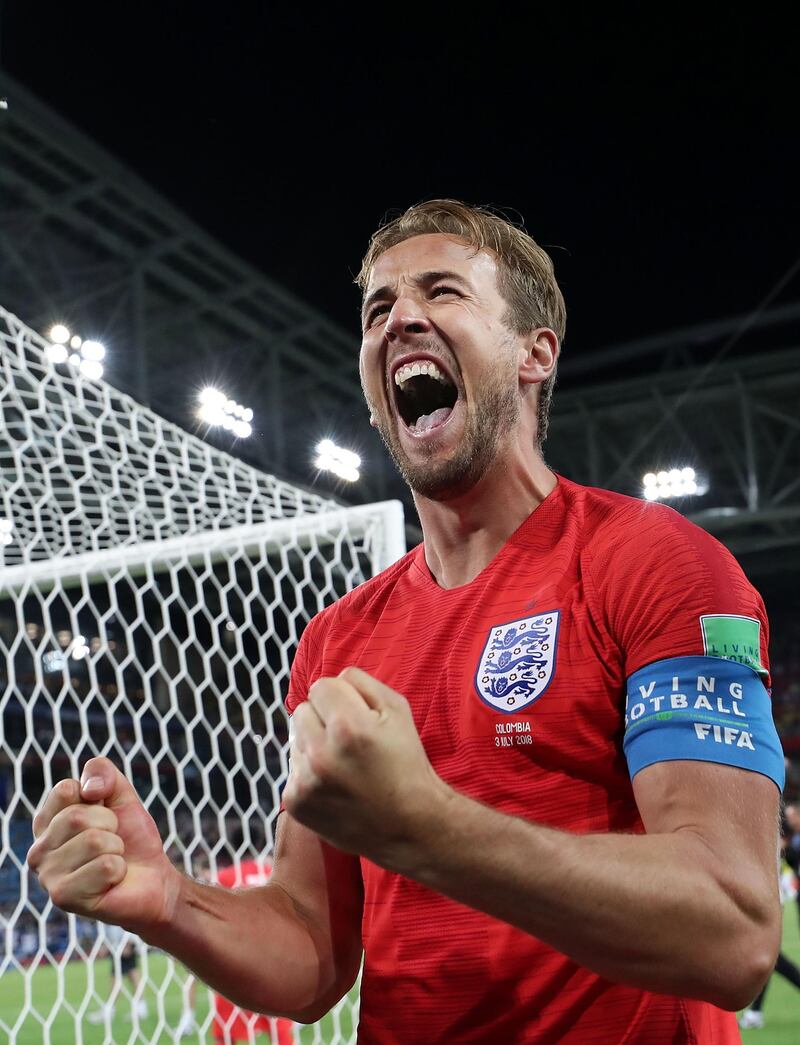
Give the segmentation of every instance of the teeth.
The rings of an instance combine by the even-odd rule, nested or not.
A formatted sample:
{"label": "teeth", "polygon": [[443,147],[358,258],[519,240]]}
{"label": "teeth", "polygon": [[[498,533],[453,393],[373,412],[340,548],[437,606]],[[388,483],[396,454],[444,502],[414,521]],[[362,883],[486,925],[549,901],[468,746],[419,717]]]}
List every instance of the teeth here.
{"label": "teeth", "polygon": [[394,379],[396,385],[401,386],[412,377],[416,376],[425,375],[439,381],[444,384],[450,383],[443,373],[439,369],[435,363],[428,361],[420,363],[414,363],[406,364],[401,367],[395,372]]}

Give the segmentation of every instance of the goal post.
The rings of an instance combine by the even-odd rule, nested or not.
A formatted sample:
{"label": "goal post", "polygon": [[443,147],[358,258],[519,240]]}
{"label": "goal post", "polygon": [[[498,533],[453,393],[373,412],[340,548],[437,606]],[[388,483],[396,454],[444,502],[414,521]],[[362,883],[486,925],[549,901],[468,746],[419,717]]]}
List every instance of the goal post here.
{"label": "goal post", "polygon": [[[23,863],[40,797],[59,779],[78,775],[86,759],[98,753],[112,758],[128,776],[156,821],[169,856],[189,873],[208,867],[208,873],[271,852],[282,787],[286,782],[288,727],[284,703],[293,655],[304,628],[313,615],[394,561],[405,551],[402,506],[394,502],[346,508],[253,469],[163,420],[101,381],[84,381],[74,366],[49,362],[46,341],[0,308],[0,546],[4,559],[0,595],[0,915],[6,943],[0,965],[0,1037],[7,1041],[82,1042],[100,1040],[87,1018],[104,1007],[112,986],[118,1002],[105,1027],[112,1040],[176,1041],[187,976],[169,959],[146,950],[140,957],[142,979],[134,999],[112,984],[104,954],[105,931],[54,908]],[[357,994],[350,994],[320,1025],[295,1031],[297,1041],[330,1045],[355,1041]],[[201,1041],[210,1037],[213,1017],[206,991],[200,988]],[[132,1003],[146,1001],[146,1017]]]}

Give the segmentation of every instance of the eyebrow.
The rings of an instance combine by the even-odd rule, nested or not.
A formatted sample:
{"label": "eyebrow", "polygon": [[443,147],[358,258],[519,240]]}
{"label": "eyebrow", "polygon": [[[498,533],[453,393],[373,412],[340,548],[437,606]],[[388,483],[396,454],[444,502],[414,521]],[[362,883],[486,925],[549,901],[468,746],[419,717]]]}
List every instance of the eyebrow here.
{"label": "eyebrow", "polygon": [[[423,272],[413,277],[413,283],[420,287],[428,286],[441,280],[446,280],[457,283],[463,287],[470,288],[470,283],[466,278],[452,271],[438,270]],[[394,292],[393,286],[385,285],[371,292],[363,301],[361,312],[362,323],[374,303],[378,300],[392,296]]]}

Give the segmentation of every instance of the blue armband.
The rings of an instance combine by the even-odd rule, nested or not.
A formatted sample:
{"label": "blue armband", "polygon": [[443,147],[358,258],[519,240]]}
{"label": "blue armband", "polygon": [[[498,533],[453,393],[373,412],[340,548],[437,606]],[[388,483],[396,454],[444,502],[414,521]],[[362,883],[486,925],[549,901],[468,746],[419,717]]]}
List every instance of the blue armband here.
{"label": "blue armband", "polygon": [[783,789],[785,773],[784,757],[772,717],[771,700],[758,674],[750,667],[722,658],[703,656],[689,656],[659,661],[637,671],[629,677],[627,687],[624,748],[631,779],[643,768],[657,762],[687,759],[721,763],[761,773],[775,782],[779,790]]}

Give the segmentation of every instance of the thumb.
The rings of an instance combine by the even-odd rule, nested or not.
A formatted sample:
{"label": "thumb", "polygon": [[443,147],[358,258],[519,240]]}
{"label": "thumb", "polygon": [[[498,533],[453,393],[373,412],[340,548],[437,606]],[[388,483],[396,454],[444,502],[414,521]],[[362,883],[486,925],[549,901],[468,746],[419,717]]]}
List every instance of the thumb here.
{"label": "thumb", "polygon": [[85,764],[81,775],[80,786],[80,796],[84,801],[101,802],[109,808],[114,808],[134,800],[139,804],[140,800],[132,785],[111,760],[105,757],[94,757]]}

